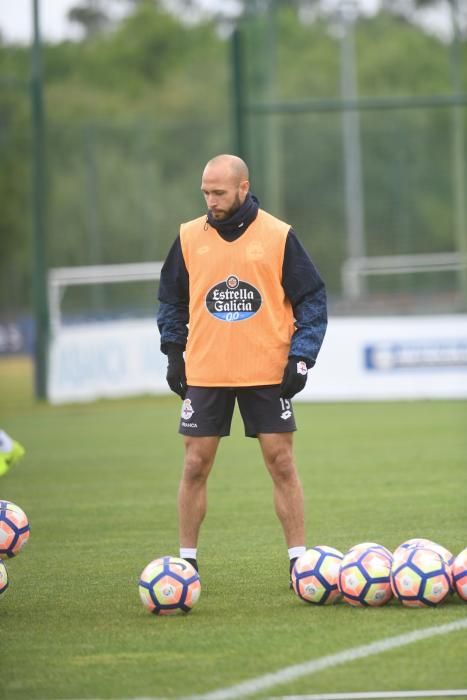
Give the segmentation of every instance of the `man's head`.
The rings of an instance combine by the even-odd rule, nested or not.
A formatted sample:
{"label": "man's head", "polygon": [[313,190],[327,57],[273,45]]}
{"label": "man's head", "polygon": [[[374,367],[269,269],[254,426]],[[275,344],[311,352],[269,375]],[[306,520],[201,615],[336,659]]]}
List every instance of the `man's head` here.
{"label": "man's head", "polygon": [[240,158],[233,155],[223,154],[212,158],[205,167],[202,177],[201,187],[208,209],[216,220],[222,221],[232,216],[243,203],[249,191],[249,174],[247,164]]}

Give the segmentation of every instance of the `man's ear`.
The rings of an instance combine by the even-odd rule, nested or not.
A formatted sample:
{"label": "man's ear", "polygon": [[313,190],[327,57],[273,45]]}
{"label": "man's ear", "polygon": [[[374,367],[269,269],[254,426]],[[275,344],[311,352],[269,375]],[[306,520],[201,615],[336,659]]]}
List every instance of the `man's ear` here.
{"label": "man's ear", "polygon": [[248,193],[250,188],[250,184],[248,180],[243,180],[240,184],[239,188],[242,196],[242,199],[244,199]]}

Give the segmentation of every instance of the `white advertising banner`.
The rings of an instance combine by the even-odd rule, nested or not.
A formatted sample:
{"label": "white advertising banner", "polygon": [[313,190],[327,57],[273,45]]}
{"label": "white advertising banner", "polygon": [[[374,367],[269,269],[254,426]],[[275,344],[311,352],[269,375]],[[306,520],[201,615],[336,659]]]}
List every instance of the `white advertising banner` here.
{"label": "white advertising banner", "polygon": [[113,321],[68,327],[62,327],[52,340],[49,353],[48,392],[48,399],[53,403],[93,400],[99,398],[119,397],[144,394],[165,393],[169,391],[165,380],[166,368],[166,357],[161,354],[159,347],[159,335],[155,320]]}
{"label": "white advertising banner", "polygon": [[296,398],[300,400],[385,400],[410,399],[467,398],[467,315],[421,316],[360,318],[330,318],[326,336],[316,365],[310,372],[306,387]]}
{"label": "white advertising banner", "polygon": [[[307,385],[295,400],[317,401],[467,398],[467,315],[441,316],[353,318],[331,318],[323,346],[316,365],[310,372]],[[51,342],[49,357],[48,399],[53,403],[87,401],[102,398],[169,392],[165,379],[167,358],[160,353],[157,326],[154,320],[108,322],[62,328]]]}

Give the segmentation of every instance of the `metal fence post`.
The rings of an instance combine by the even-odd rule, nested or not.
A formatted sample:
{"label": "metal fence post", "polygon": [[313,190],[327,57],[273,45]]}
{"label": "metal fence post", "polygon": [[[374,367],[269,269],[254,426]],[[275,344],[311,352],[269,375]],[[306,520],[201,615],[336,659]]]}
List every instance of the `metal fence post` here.
{"label": "metal fence post", "polygon": [[[455,236],[456,244],[459,254],[463,257],[467,257],[467,242],[465,188],[465,149],[464,126],[464,111],[458,104],[452,107],[452,124],[453,128],[452,137],[453,161],[453,196]],[[450,55],[451,65],[452,91],[454,95],[461,95],[463,91],[462,86],[461,63],[461,47],[458,17],[459,8],[458,0],[450,0],[451,17],[452,21],[452,38]],[[458,273],[459,284],[462,297],[463,308],[467,308],[467,269],[461,267]]]}
{"label": "metal fence post", "polygon": [[[354,110],[347,110],[342,112],[342,131],[343,139],[345,203],[347,231],[347,249],[349,258],[362,258],[366,255],[361,157],[360,124],[360,117],[358,107]],[[356,13],[355,5],[353,1],[346,0],[341,6],[342,29],[341,48],[341,100],[357,101],[357,83],[355,63],[354,32],[354,25]],[[366,285],[364,279],[358,278],[359,289],[354,291],[359,297],[364,290]]]}
{"label": "metal fence post", "polygon": [[49,328],[47,298],[46,269],[47,265],[46,224],[47,195],[45,142],[45,122],[43,102],[43,83],[40,26],[39,13],[39,0],[32,0],[33,22],[33,40],[31,50],[31,78],[30,83],[32,118],[33,152],[33,295],[33,302],[36,330],[34,355],[35,363],[35,393],[37,398],[45,400],[47,391],[47,360]]}

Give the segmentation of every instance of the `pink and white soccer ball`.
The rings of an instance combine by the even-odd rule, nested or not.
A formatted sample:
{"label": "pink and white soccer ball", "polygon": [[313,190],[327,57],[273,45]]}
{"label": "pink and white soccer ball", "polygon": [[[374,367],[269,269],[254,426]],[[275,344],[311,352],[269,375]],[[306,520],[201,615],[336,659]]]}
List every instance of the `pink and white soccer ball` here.
{"label": "pink and white soccer ball", "polygon": [[401,553],[394,559],[391,571],[391,584],[394,594],[403,605],[410,607],[435,607],[443,601],[451,590],[452,583],[451,568],[444,560],[440,554],[431,548],[423,547],[411,547],[406,550],[405,556]]}
{"label": "pink and white soccer ball", "polygon": [[168,615],[183,612],[189,612],[198,601],[201,591],[200,579],[197,571],[190,563],[180,557],[164,556],[150,562],[141,573],[139,581],[139,593],[142,604],[152,613],[158,615]]}
{"label": "pink and white soccer ball", "polygon": [[8,575],[6,567],[2,560],[0,560],[0,598],[6,591],[8,587]]}
{"label": "pink and white soccer ball", "polygon": [[459,597],[465,601],[467,601],[467,547],[456,556],[451,568],[453,580],[453,585],[455,590]]}
{"label": "pink and white soccer ball", "polygon": [[340,596],[337,584],[340,565],[343,558],[343,553],[332,547],[324,545],[319,545],[309,549],[296,561],[292,571],[292,586],[295,593],[304,601],[319,605],[334,603]]}
{"label": "pink and white soccer ball", "polygon": [[28,519],[23,510],[17,505],[10,501],[0,500],[0,559],[5,559],[17,556],[28,541],[30,533],[30,527]]}
{"label": "pink and white soccer ball", "polygon": [[451,566],[454,560],[453,554],[445,547],[429,539],[423,538],[412,538],[399,545],[393,553],[393,559],[396,560],[400,557],[404,558],[406,551],[418,547],[422,547],[431,549],[440,555],[448,566]]}
{"label": "pink and white soccer ball", "polygon": [[389,550],[382,545],[375,543],[363,543],[352,546],[342,560],[339,573],[338,587],[343,597],[344,601],[354,606],[375,607],[385,605],[392,597],[392,591],[390,583],[390,574],[392,562],[392,556]]}
{"label": "pink and white soccer ball", "polygon": [[383,545],[373,542],[361,542],[363,543],[358,543],[349,548],[349,549],[346,553],[346,555],[351,552],[358,553],[365,550],[370,549],[377,550],[389,557],[392,558],[392,554],[390,550]]}

